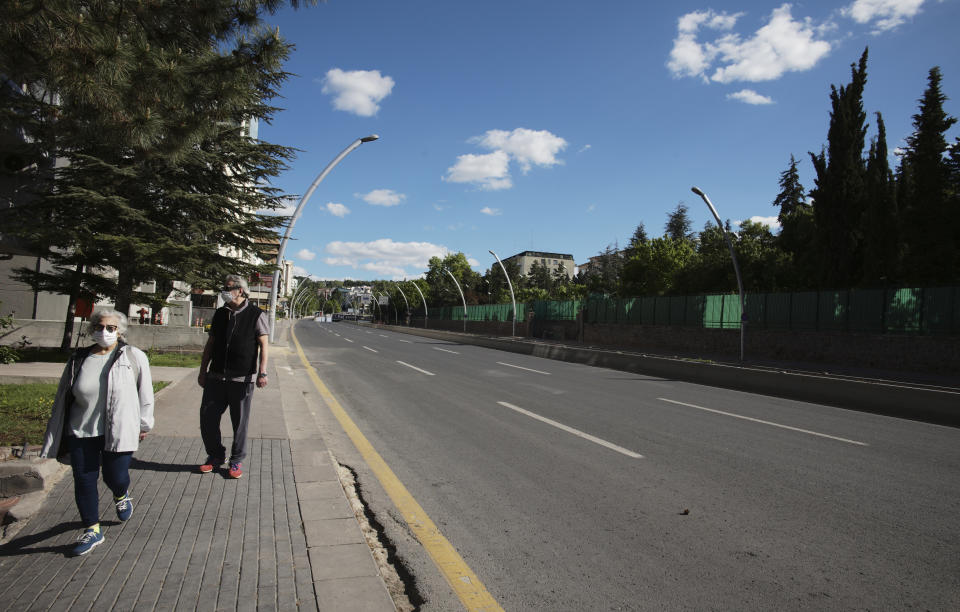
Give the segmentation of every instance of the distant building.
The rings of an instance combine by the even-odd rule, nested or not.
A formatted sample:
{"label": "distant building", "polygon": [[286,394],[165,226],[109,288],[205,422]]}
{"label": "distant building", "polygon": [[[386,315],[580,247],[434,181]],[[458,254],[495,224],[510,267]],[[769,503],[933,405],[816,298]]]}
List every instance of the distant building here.
{"label": "distant building", "polygon": [[558,266],[562,265],[566,273],[568,278],[573,278],[575,271],[575,266],[573,256],[569,254],[533,251],[525,251],[503,259],[504,263],[513,262],[517,264],[522,275],[529,275],[531,267],[536,263],[547,268],[551,274],[556,270]]}

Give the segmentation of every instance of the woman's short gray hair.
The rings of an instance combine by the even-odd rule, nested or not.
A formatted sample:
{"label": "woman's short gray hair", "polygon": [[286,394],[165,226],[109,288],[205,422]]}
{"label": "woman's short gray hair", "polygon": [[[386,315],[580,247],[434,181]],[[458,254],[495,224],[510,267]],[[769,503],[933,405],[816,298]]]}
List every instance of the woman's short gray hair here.
{"label": "woman's short gray hair", "polygon": [[248,283],[246,279],[240,276],[236,275],[227,275],[225,279],[225,283],[233,282],[235,286],[240,287],[245,298],[250,296]]}
{"label": "woman's short gray hair", "polygon": [[121,337],[126,332],[128,325],[128,320],[126,316],[116,310],[108,309],[94,311],[90,317],[88,325],[90,333],[92,332],[95,326],[101,324],[102,319],[106,317],[111,317],[117,320],[118,333]]}

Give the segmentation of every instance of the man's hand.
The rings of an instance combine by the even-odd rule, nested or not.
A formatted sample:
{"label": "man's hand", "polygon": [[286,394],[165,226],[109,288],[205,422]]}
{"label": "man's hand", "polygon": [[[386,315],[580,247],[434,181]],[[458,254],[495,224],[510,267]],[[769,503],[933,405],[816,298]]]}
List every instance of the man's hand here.
{"label": "man's hand", "polygon": [[266,375],[258,375],[256,381],[256,386],[259,388],[265,388],[268,384],[268,379]]}
{"label": "man's hand", "polygon": [[147,437],[148,433],[149,432],[141,431],[139,434],[139,440],[142,441]]}
{"label": "man's hand", "polygon": [[201,371],[199,372],[197,381],[200,387],[205,387],[206,377],[206,373],[205,371]]}

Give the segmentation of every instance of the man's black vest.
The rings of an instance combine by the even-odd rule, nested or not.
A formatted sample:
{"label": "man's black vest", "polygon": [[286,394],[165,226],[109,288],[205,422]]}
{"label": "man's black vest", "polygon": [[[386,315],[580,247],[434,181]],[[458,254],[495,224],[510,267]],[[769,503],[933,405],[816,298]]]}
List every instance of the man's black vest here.
{"label": "man's black vest", "polygon": [[224,305],[216,311],[212,320],[210,332],[213,336],[214,342],[210,371],[230,378],[246,376],[257,372],[258,362],[257,321],[263,311],[248,302],[246,307],[236,313]]}

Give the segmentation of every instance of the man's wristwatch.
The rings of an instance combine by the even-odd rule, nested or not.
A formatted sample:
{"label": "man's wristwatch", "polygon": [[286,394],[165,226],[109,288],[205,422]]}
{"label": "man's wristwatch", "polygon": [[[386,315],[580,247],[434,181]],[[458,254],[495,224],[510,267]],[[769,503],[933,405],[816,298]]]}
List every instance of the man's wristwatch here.
{"label": "man's wristwatch", "polygon": [[259,372],[261,373],[258,373],[257,378],[265,378],[267,377],[267,373],[263,372]]}

